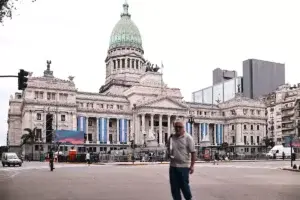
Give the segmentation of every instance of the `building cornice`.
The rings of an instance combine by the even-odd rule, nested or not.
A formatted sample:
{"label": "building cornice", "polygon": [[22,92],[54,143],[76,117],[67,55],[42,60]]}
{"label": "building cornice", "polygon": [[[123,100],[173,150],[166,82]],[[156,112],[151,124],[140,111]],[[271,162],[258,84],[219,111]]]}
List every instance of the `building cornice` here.
{"label": "building cornice", "polygon": [[77,104],[76,103],[64,102],[59,102],[55,101],[51,102],[52,101],[46,101],[42,102],[44,101],[30,100],[26,99],[25,101],[24,99],[24,104],[23,104],[24,106],[29,105],[38,105],[47,106],[64,107],[68,107],[72,108],[73,107],[77,107]]}

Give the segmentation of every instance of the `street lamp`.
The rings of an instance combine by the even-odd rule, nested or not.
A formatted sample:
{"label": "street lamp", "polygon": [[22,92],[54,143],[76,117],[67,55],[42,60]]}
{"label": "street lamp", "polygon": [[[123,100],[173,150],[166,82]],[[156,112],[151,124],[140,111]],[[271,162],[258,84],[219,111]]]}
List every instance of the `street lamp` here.
{"label": "street lamp", "polygon": [[143,134],[144,138],[144,147],[148,146],[146,144],[146,133]]}
{"label": "street lamp", "polygon": [[192,132],[193,128],[192,128],[194,123],[194,119],[191,115],[188,121],[191,125],[190,130],[189,129],[191,136],[193,133]]}
{"label": "street lamp", "polygon": [[292,144],[294,136],[292,133],[290,136],[290,146],[291,160],[291,167],[293,167],[293,144]]}

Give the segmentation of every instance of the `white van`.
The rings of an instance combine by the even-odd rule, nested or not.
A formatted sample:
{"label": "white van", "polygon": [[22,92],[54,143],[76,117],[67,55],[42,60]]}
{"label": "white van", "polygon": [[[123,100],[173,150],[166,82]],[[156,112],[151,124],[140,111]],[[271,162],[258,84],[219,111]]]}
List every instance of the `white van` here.
{"label": "white van", "polygon": [[3,167],[5,167],[5,165],[10,166],[15,166],[17,165],[22,166],[22,160],[18,158],[17,154],[12,152],[4,152],[6,153],[2,153],[2,159],[1,159]]}
{"label": "white van", "polygon": [[[285,157],[286,158],[291,158],[291,148],[289,147],[285,147],[282,145],[276,145],[266,154],[269,158],[273,158],[274,153],[276,156],[276,158],[278,158],[282,159],[283,153],[284,151]],[[292,147],[292,153],[294,153],[294,149]]]}

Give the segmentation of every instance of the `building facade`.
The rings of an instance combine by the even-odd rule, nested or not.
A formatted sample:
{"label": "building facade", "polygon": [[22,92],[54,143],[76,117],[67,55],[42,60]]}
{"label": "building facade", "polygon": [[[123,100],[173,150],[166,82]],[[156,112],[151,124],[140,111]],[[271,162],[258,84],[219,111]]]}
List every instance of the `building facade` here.
{"label": "building facade", "polygon": [[249,98],[259,98],[264,95],[266,95],[276,90],[280,86],[285,84],[285,64],[278,63],[260,60],[254,59],[251,59],[243,61],[243,85],[244,95]]}
{"label": "building facade", "polygon": [[242,88],[242,77],[237,77],[231,79],[203,89],[192,93],[192,101],[197,103],[210,104],[216,104],[230,100],[234,98],[236,98],[235,97],[237,93],[241,93],[243,92]]}
{"label": "building facade", "polygon": [[[29,75],[28,86],[22,93],[17,93],[9,100],[8,129],[8,146],[18,148],[21,143],[21,137],[24,133],[25,128],[36,129],[36,138],[35,150],[40,152],[40,145],[46,153],[53,140],[52,130],[77,130],[82,131],[87,135],[86,144],[76,145],[78,151],[84,147],[91,147],[95,152],[106,151],[113,149],[128,148],[131,141],[140,146],[154,140],[159,148],[164,149],[167,139],[173,132],[173,122],[178,119],[184,120],[186,131],[195,138],[197,146],[218,146],[227,141],[234,151],[250,153],[254,151],[259,151],[262,145],[262,141],[266,134],[266,125],[265,106],[262,101],[249,99],[238,95],[234,98],[218,105],[212,105],[201,103],[184,102],[180,89],[167,87],[162,80],[162,73],[159,72],[158,67],[145,60],[141,37],[138,28],[133,22],[128,11],[129,6],[126,2],[123,6],[124,10],[119,21],[114,28],[112,32],[106,60],[106,77],[105,84],[100,88],[99,93],[91,93],[79,91],[75,88],[74,77],[70,77],[66,80],[56,78],[51,70],[51,62],[47,60],[47,68],[44,72],[44,76],[34,77],[32,73]],[[234,91],[238,84],[234,83],[233,89]],[[193,117],[193,123],[189,120]]]}
{"label": "building facade", "polygon": [[237,77],[237,72],[235,71],[229,70],[225,70],[218,68],[217,68],[213,70],[213,85],[215,85],[219,83],[221,83],[227,80],[233,79],[233,78]]}
{"label": "building facade", "polygon": [[298,137],[296,125],[297,123],[297,113],[298,115],[297,108],[298,105],[296,100],[300,99],[300,85],[295,85],[285,84],[281,86],[275,91],[264,97],[265,102],[267,107],[268,127],[268,136],[274,138],[274,141],[278,144],[285,144],[285,138],[294,135]]}

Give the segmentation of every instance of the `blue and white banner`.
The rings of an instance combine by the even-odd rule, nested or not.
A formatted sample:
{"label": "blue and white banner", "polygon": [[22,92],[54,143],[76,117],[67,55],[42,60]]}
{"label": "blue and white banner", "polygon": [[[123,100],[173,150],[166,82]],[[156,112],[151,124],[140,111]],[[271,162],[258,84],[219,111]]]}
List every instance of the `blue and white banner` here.
{"label": "blue and white banner", "polygon": [[77,131],[82,131],[86,134],[87,134],[86,131],[86,117],[80,116],[78,116],[77,119]]}
{"label": "blue and white banner", "polygon": [[224,143],[223,142],[223,126],[225,125],[221,124],[220,125],[220,144]]}
{"label": "blue and white banner", "polygon": [[120,143],[126,143],[127,141],[127,129],[128,131],[127,123],[127,119],[119,119],[119,139]]}
{"label": "blue and white banner", "polygon": [[107,119],[105,118],[99,118],[98,122],[99,124],[98,123],[99,133],[99,139],[100,143],[107,143]]}
{"label": "blue and white banner", "polygon": [[223,125],[221,124],[216,124],[216,142],[219,146],[220,145],[223,143]]}
{"label": "blue and white banner", "polygon": [[191,123],[187,122],[186,123],[186,132],[190,134],[191,136],[192,134],[192,128]]}
{"label": "blue and white banner", "polygon": [[215,125],[216,131],[215,130],[216,136],[215,134],[216,140],[215,139],[216,143],[216,144],[220,144],[220,124],[217,124]]}
{"label": "blue and white banner", "polygon": [[201,127],[202,141],[209,141],[208,132],[208,124],[207,123],[203,123],[202,122]]}

